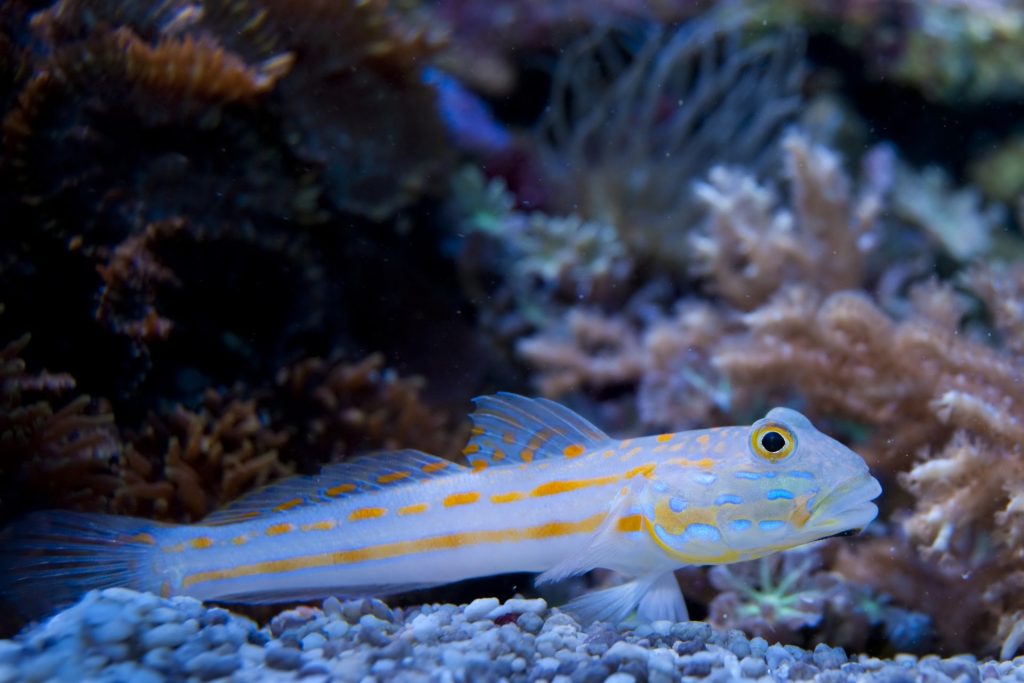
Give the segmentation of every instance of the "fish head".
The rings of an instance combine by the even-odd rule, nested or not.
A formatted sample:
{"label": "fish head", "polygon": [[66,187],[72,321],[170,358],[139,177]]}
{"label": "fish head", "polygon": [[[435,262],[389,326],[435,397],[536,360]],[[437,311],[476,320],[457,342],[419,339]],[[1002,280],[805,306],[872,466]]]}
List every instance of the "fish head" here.
{"label": "fish head", "polygon": [[[685,564],[716,564],[751,559],[830,536],[860,531],[877,516],[877,506],[872,502],[881,492],[881,486],[869,471],[863,458],[840,442],[817,430],[805,416],[789,408],[776,408],[751,426],[709,430],[714,439],[713,458],[664,460],[657,468],[643,506],[646,531],[668,555]],[[675,463],[692,465],[679,467]]]}

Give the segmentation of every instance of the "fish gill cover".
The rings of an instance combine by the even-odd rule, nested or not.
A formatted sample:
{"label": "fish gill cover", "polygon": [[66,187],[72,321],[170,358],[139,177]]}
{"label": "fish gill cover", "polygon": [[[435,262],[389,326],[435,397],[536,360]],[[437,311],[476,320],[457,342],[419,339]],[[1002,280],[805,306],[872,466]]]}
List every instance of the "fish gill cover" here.
{"label": "fish gill cover", "polygon": [[192,522],[259,485],[375,449],[411,447],[454,458],[470,428],[459,420],[471,396],[509,389],[560,399],[617,436],[749,422],[771,404],[792,405],[863,455],[885,489],[880,520],[867,533],[753,565],[679,572],[687,597],[716,624],[805,645],[823,641],[856,649],[1014,655],[1024,640],[1024,295],[1020,56],[1024,51],[1024,9],[1009,0],[817,3],[800,0],[736,3],[259,0],[10,2],[0,4],[0,173],[2,342],[0,357],[0,513],[6,523],[31,510],[58,507]]}

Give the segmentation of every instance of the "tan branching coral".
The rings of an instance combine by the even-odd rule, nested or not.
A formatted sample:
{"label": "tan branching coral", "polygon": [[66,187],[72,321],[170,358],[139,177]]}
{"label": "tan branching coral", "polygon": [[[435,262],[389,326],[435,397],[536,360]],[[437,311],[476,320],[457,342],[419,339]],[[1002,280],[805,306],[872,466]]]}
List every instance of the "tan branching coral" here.
{"label": "tan branching coral", "polygon": [[883,199],[874,191],[856,198],[837,155],[822,145],[814,144],[802,134],[792,132],[783,141],[785,167],[792,197],[792,209],[780,207],[777,194],[745,172],[719,167],[712,169],[707,182],[697,185],[697,195],[710,213],[704,228],[690,237],[697,273],[708,279],[713,291],[739,310],[751,310],[763,303],[784,283],[812,282],[825,293],[857,286],[863,279],[863,259],[870,246]]}
{"label": "tan branching coral", "polygon": [[196,521],[243,493],[293,471],[291,467],[279,461],[279,452],[289,437],[264,423],[257,401],[239,399],[207,391],[200,408],[194,411],[180,405],[164,415],[152,415],[140,433],[130,435],[121,464],[121,485],[110,499],[110,509],[120,513],[178,521]]}
{"label": "tan branching coral", "polygon": [[0,470],[2,485],[0,517],[6,520],[28,509],[51,506],[97,509],[99,500],[118,485],[113,466],[119,448],[119,441],[113,418],[102,402],[93,401],[88,396],[62,397],[75,389],[75,380],[65,373],[29,372],[21,356],[30,341],[26,335],[0,349]]}
{"label": "tan branching coral", "polygon": [[[903,523],[912,540],[926,547],[933,556],[965,572],[980,562],[991,569],[983,594],[973,597],[985,605],[987,626],[979,631],[990,648],[997,642],[995,618],[1021,609],[1018,594],[1007,587],[1020,582],[1021,496],[1024,489],[1024,457],[1021,452],[1024,396],[1022,360],[1006,346],[993,348],[984,337],[974,337],[960,319],[966,309],[949,287],[926,283],[911,295],[912,311],[906,319],[895,320],[862,294],[841,292],[823,299],[806,289],[790,289],[764,307],[746,316],[747,335],[736,336],[715,355],[715,363],[738,385],[799,394],[817,414],[849,416],[870,429],[870,440],[863,449],[878,469],[901,473],[898,480],[914,495],[913,514]],[[991,285],[991,275],[977,269],[965,284]],[[1010,627],[1004,619],[1002,638]]]}
{"label": "tan branching coral", "polygon": [[405,448],[415,448],[439,455],[455,456],[461,448],[465,436],[449,414],[427,406],[420,397],[424,384],[421,378],[402,378],[394,370],[386,368],[382,354],[373,354],[356,363],[350,363],[311,358],[280,370],[277,376],[276,401],[278,419],[289,425],[290,449],[301,466],[308,467],[339,460],[359,452]]}
{"label": "tan branching coral", "polygon": [[596,395],[621,393],[625,390],[635,391],[637,418],[646,427],[674,428],[719,423],[725,415],[730,401],[729,391],[710,362],[711,352],[720,337],[730,326],[726,318],[712,307],[696,301],[683,301],[672,316],[659,317],[644,328],[626,318],[606,315],[594,310],[577,308],[570,311],[564,321],[520,342],[517,347],[520,357],[538,371],[537,386],[544,395],[554,397],[580,392]]}

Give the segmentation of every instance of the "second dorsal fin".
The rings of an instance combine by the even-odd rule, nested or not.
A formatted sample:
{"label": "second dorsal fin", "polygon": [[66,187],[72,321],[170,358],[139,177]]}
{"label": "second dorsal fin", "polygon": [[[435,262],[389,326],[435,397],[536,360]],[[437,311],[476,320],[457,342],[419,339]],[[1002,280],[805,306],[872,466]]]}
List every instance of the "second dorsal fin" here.
{"label": "second dorsal fin", "polygon": [[610,437],[588,421],[567,408],[543,398],[529,398],[510,393],[474,398],[476,408],[469,418],[473,425],[471,439],[463,452],[471,466],[476,469],[492,465],[529,462],[550,457],[576,457],[587,451],[597,448],[609,441]]}
{"label": "second dorsal fin", "polygon": [[355,458],[348,461],[324,466],[319,474],[288,477],[245,495],[208,516],[201,522],[210,525],[221,525],[244,521],[308,505],[317,505],[366,492],[437,476],[443,476],[465,468],[450,461],[415,450],[403,450],[377,453]]}

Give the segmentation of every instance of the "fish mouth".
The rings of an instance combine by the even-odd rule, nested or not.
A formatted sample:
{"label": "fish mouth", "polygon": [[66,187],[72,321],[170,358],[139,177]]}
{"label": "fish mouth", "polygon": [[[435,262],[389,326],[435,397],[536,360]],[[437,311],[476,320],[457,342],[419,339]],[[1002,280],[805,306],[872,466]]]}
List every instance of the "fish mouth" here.
{"label": "fish mouth", "polygon": [[831,532],[827,536],[842,535],[861,530],[877,516],[878,508],[872,501],[880,495],[881,487],[877,480],[865,470],[860,476],[846,480],[830,491],[816,502],[812,510],[808,525],[813,528]]}

